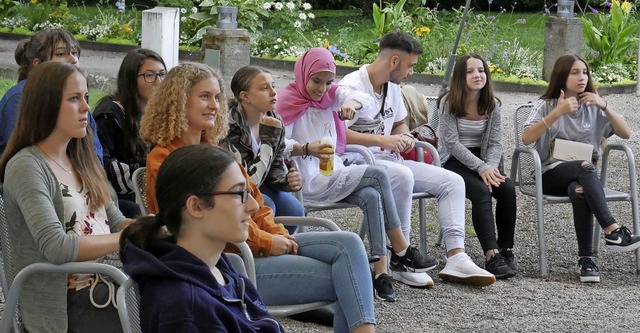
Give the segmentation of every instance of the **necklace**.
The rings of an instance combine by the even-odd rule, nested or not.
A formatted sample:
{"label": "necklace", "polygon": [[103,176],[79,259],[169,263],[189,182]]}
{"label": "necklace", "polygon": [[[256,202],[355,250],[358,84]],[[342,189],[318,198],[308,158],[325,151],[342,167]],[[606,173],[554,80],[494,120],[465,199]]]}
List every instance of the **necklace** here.
{"label": "necklace", "polygon": [[41,150],[49,160],[53,161],[61,170],[69,174],[72,174],[72,170],[70,168],[69,170],[64,168],[62,165],[50,156],[43,150]]}

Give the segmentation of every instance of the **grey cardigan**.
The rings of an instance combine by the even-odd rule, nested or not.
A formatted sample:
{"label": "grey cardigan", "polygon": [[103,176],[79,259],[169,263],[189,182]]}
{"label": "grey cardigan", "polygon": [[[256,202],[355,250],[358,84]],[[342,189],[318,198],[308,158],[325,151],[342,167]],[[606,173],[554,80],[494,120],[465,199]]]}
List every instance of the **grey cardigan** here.
{"label": "grey cardigan", "polygon": [[[9,285],[20,270],[31,263],[40,262],[50,262],[56,264],[76,261],[78,254],[78,237],[66,234],[64,224],[64,208],[61,189],[58,181],[47,163],[35,146],[30,146],[21,150],[9,160],[5,172],[5,181],[2,187],[8,231],[12,253],[12,264],[10,269],[6,267]],[[67,279],[65,275],[57,274],[42,274],[30,278],[25,286],[20,299],[21,316],[28,332],[67,332]],[[125,218],[112,202],[105,207],[111,231],[116,232]]]}
{"label": "grey cardigan", "polygon": [[449,112],[449,107],[447,101],[443,98],[439,113],[440,113],[438,130],[439,140],[439,147],[438,151],[443,165],[453,156],[470,169],[476,171],[480,175],[490,167],[499,168],[503,152],[503,132],[501,111],[497,101],[494,111],[489,114],[487,123],[487,127],[482,140],[480,158],[477,157],[459,142],[459,134],[457,122],[458,118]]}

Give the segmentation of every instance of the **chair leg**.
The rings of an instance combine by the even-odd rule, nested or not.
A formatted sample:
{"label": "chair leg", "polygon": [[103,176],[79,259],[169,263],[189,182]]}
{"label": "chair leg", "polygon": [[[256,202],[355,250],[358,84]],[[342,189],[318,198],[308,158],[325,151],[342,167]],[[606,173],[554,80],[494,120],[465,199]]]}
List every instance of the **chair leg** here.
{"label": "chair leg", "polygon": [[443,235],[442,234],[442,230],[443,229],[439,228],[437,242],[436,240],[435,246],[436,246],[440,247],[442,244]]}
{"label": "chair leg", "polygon": [[546,254],[546,243],[545,245],[546,238],[544,228],[544,208],[542,198],[538,197],[536,199],[537,220],[538,224],[538,230],[539,252],[539,258],[540,272],[542,276],[548,276],[548,264]]}
{"label": "chair leg", "polygon": [[426,208],[425,199],[418,199],[419,209],[420,234],[420,250],[423,255],[427,253],[427,239],[426,212]]}
{"label": "chair leg", "polygon": [[598,255],[600,240],[600,235],[602,231],[599,224],[598,222],[594,223],[594,228],[593,233],[592,244],[593,256],[595,257],[599,256]]}
{"label": "chair leg", "polygon": [[[633,233],[637,235],[640,233],[640,216],[638,209],[637,195],[635,191],[632,191],[631,197],[630,201],[632,209],[632,214],[634,229]],[[640,248],[635,250],[635,258],[636,274],[640,274]]]}

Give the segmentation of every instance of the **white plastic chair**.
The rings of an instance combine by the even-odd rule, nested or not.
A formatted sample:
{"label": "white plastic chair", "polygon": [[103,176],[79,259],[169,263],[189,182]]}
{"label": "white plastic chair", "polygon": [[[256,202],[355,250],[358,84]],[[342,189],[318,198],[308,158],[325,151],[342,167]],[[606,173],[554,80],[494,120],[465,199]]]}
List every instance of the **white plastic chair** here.
{"label": "white plastic chair", "polygon": [[[548,276],[548,263],[546,253],[544,221],[544,204],[570,203],[570,197],[545,195],[542,191],[542,173],[540,157],[532,145],[523,145],[522,140],[522,134],[524,130],[524,125],[530,114],[534,105],[529,103],[518,107],[514,116],[515,148],[512,159],[511,172],[511,177],[519,188],[520,192],[535,199],[535,204],[538,228],[539,258],[540,271],[542,276]],[[629,192],[623,192],[605,187],[605,196],[607,201],[627,201],[631,204],[634,234],[640,231],[637,194],[637,180],[635,160],[633,153],[628,146],[621,144],[610,144],[605,147],[601,159],[602,166],[600,175],[601,183],[606,187],[608,165],[611,151],[619,151],[623,153],[627,162],[629,185]],[[600,227],[596,221],[593,242],[594,253],[597,253],[600,234]],[[635,251],[636,264],[636,271],[640,274],[640,248]],[[623,177],[623,173],[617,176]]]}

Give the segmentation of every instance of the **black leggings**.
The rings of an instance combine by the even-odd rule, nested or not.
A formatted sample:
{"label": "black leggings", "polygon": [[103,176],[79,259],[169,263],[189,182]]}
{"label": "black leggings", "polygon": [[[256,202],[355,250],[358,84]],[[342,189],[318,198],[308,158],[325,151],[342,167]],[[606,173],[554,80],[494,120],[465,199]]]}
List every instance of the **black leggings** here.
{"label": "black leggings", "polygon": [[[586,167],[581,166],[584,161],[569,161],[560,164],[552,169],[542,174],[543,192],[545,194],[559,196],[569,196],[573,209],[574,223],[578,244],[579,256],[593,256],[592,240],[594,223],[593,219],[594,215],[603,230],[616,222],[608,208],[603,187],[595,170],[595,167],[590,162]],[[576,193],[576,189],[581,186],[584,193]]]}
{"label": "black leggings", "polygon": [[[492,187],[492,192],[489,191],[478,172],[471,170],[465,165],[452,156],[444,165],[444,168],[460,175],[465,180],[465,188],[466,198],[470,200],[472,204],[472,221],[478,238],[484,252],[494,248],[513,248],[516,218],[516,195],[514,182],[509,178],[498,187]],[[494,223],[494,216],[492,208],[492,198],[496,198],[495,226]],[[480,148],[471,148],[469,150],[479,157]],[[496,226],[498,237],[496,241]]]}

